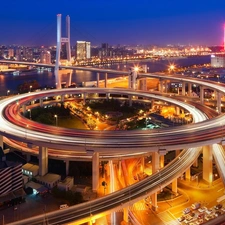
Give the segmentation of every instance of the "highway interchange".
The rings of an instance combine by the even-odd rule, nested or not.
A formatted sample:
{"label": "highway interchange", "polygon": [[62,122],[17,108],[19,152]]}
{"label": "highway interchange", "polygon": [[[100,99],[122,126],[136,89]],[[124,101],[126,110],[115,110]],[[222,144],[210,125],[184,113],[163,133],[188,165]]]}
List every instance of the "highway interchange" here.
{"label": "highway interchange", "polygon": [[[50,224],[56,224],[80,220],[87,221],[92,217],[96,217],[102,213],[113,211],[118,208],[123,208],[159,190],[184,173],[193,163],[199,155],[201,151],[201,146],[209,144],[222,143],[224,136],[224,115],[208,120],[205,114],[198,110],[194,107],[179,101],[141,91],[135,91],[127,89],[82,88],[80,89],[68,89],[45,91],[20,95],[5,99],[0,102],[1,115],[0,119],[1,127],[0,132],[3,136],[20,141],[31,143],[38,146],[44,146],[57,149],[65,149],[70,152],[74,149],[84,153],[88,149],[95,151],[99,151],[103,155],[110,150],[117,154],[127,154],[127,152],[136,154],[138,148],[138,153],[142,154],[146,152],[157,151],[165,149],[168,151],[178,149],[185,149],[173,162],[156,173],[140,182],[101,198],[76,206],[72,206],[65,210],[52,212],[46,215]],[[49,131],[52,131],[51,127],[41,125],[32,121],[29,121],[20,114],[20,107],[34,99],[38,99],[44,97],[66,94],[67,92],[74,93],[119,93],[147,98],[154,98],[180,105],[192,113],[195,123],[176,128],[162,129],[155,131],[121,131],[117,132],[107,131],[102,132],[96,131],[83,131],[64,129],[59,127],[50,134]],[[42,224],[44,217],[41,215],[36,217],[13,223],[11,224]],[[225,89],[221,84],[209,83],[201,81],[191,81],[208,87],[212,85],[213,89],[216,89],[224,93]]]}

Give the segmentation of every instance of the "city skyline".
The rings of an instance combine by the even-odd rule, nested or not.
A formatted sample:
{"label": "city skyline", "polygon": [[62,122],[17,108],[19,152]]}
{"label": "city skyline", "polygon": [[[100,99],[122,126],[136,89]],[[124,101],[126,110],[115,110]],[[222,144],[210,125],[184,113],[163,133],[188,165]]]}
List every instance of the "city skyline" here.
{"label": "city skyline", "polygon": [[9,4],[5,0],[1,5],[4,10],[0,15],[0,25],[1,29],[0,44],[41,45],[56,45],[56,15],[60,13],[65,18],[68,14],[71,18],[71,39],[74,44],[78,40],[82,40],[89,41],[95,45],[106,42],[112,45],[119,44],[137,45],[138,44],[146,45],[150,44],[157,45],[177,44],[192,45],[223,45],[223,30],[225,19],[225,2],[220,0],[215,3],[210,1],[200,1],[196,2],[192,0],[188,2],[188,4],[175,0],[171,3],[166,1],[154,2],[149,3],[147,0],[143,0],[141,3],[133,0],[120,2],[116,0],[112,2],[107,2],[100,0],[94,2],[89,0],[73,3],[67,0],[63,2],[58,1],[39,1],[31,4],[26,0],[19,2],[15,0]]}

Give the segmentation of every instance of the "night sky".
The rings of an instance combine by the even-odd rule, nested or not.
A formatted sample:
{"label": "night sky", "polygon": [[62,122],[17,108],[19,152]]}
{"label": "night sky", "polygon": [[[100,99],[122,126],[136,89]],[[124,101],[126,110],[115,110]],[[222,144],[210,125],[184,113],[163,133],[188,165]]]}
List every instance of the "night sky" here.
{"label": "night sky", "polygon": [[92,45],[97,45],[106,42],[112,45],[118,44],[143,45],[151,44],[158,45],[176,44],[207,45],[223,45],[223,28],[225,21],[225,0],[182,0],[142,0],[138,1],[130,0],[64,0],[39,0],[33,1],[29,0],[1,0],[0,21],[0,45],[18,44],[23,45],[56,45],[56,15],[60,13],[64,24],[66,15],[70,15],[71,21],[71,34],[72,46],[78,40],[91,41]]}

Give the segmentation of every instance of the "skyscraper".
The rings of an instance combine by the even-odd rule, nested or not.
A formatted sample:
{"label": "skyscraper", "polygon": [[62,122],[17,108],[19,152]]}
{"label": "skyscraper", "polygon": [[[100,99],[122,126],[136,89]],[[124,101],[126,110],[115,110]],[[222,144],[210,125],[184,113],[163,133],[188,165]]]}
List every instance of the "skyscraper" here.
{"label": "skyscraper", "polygon": [[40,57],[40,63],[49,64],[51,64],[51,55],[50,51],[48,51],[45,49],[44,48],[41,52]]}
{"label": "skyscraper", "polygon": [[82,41],[77,41],[76,48],[76,58],[79,60],[83,60],[91,58],[91,44],[90,42]]}

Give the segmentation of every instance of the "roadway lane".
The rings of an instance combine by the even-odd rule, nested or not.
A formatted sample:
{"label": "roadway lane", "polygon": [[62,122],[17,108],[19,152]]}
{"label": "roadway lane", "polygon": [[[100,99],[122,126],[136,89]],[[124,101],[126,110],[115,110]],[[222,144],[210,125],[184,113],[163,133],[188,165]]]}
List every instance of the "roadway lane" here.
{"label": "roadway lane", "polygon": [[[1,124],[0,133],[4,136],[15,140],[33,144],[37,146],[44,146],[56,149],[62,149],[70,151],[76,149],[81,152],[86,152],[86,150],[91,150],[100,152],[101,154],[108,151],[112,151],[119,156],[122,153],[142,153],[163,149],[171,150],[178,149],[185,147],[201,146],[203,142],[207,141],[209,143],[221,137],[221,130],[217,127],[222,125],[220,119],[202,122],[205,118],[205,114],[194,107],[185,103],[162,96],[158,96],[139,91],[140,92],[124,89],[84,88],[77,88],[75,89],[68,89],[44,91],[36,93],[32,93],[13,97],[0,101],[1,110],[2,108],[0,122]],[[196,124],[192,124],[176,127],[166,129],[141,131],[90,131],[61,128],[59,127],[52,129],[52,126],[43,125],[27,119],[22,116],[20,112],[20,107],[35,99],[70,93],[77,94],[82,92],[91,93],[120,93],[140,96],[140,97],[160,99],[162,101],[168,101],[174,104],[179,105],[184,108],[192,114]]]}
{"label": "roadway lane", "polygon": [[69,208],[48,213],[45,215],[41,215],[30,218],[9,224],[14,225],[37,225],[43,223],[45,216],[50,224],[61,224],[71,222],[77,222],[75,221],[84,222],[90,220],[90,216],[92,219],[96,219],[100,216],[98,215],[102,216],[119,209],[122,209],[160,190],[164,187],[168,185],[171,181],[180,176],[193,164],[195,160],[200,154],[202,148],[192,148],[187,150],[183,150],[177,158],[169,165],[160,170],[149,177],[137,183],[133,184],[128,187],[92,201],[87,202],[77,205],[69,207]]}

